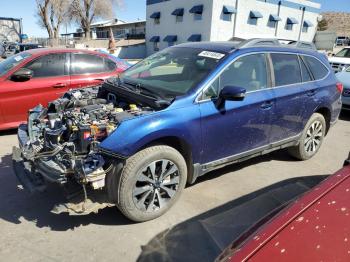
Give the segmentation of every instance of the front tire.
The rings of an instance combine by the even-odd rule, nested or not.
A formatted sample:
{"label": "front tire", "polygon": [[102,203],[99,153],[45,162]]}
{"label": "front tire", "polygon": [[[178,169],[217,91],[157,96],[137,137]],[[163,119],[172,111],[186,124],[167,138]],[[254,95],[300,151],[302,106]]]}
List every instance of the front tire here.
{"label": "front tire", "polygon": [[[116,182],[112,185],[116,190],[111,191],[119,195],[119,199],[117,206],[124,215],[131,220],[137,222],[141,222],[151,220],[160,216],[169,210],[178,199],[186,184],[187,178],[187,168],[186,163],[183,157],[178,151],[171,147],[167,146],[152,146],[138,152],[127,160],[121,174],[121,178],[112,180]],[[118,199],[115,195],[114,199]]]}
{"label": "front tire", "polygon": [[289,153],[294,157],[300,160],[307,160],[311,158],[316,155],[320,148],[323,142],[326,132],[326,123],[325,119],[322,115],[318,113],[314,113],[310,119],[307,123],[297,146],[289,148]]}

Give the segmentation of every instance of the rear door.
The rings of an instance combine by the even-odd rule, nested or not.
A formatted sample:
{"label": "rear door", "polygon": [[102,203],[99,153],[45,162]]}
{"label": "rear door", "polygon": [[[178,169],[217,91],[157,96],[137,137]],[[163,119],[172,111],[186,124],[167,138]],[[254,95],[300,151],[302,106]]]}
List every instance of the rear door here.
{"label": "rear door", "polygon": [[116,76],[116,63],[107,58],[97,55],[86,53],[71,53],[71,83],[70,88],[82,88],[91,86],[95,86],[102,83],[106,79],[112,76]]}
{"label": "rear door", "polygon": [[[311,78],[304,65],[299,63],[299,58],[297,54],[283,53],[271,53],[270,55],[273,68],[275,87],[273,88],[276,104],[275,111],[272,117],[271,143],[284,142],[285,140],[292,139],[297,136],[303,131],[304,125],[304,114],[303,112],[305,103],[308,103],[308,98],[304,85],[310,83]],[[303,77],[305,78],[304,83],[303,82]]]}
{"label": "rear door", "polygon": [[3,95],[2,102],[2,109],[5,122],[10,123],[17,123],[26,120],[28,110],[39,104],[46,106],[48,102],[57,98],[68,90],[70,82],[70,78],[67,70],[66,61],[67,53],[55,53],[51,54],[47,54],[39,57],[29,62],[25,65],[23,67],[33,70],[33,78],[24,82],[16,82],[11,80],[10,78],[6,79],[4,85],[8,86],[7,91]]}

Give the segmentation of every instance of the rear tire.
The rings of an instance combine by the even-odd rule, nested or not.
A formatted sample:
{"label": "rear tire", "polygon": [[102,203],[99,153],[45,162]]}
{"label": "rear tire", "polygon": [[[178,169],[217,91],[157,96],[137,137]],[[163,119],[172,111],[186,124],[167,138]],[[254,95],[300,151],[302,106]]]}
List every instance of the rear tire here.
{"label": "rear tire", "polygon": [[119,199],[117,206],[124,215],[131,220],[137,222],[141,222],[151,220],[160,216],[166,212],[175,204],[182,192],[186,184],[187,178],[187,168],[186,163],[183,157],[178,151],[170,146],[153,146],[140,151],[128,159],[120,175],[120,179],[116,179],[116,174],[114,174],[114,179],[110,179],[108,183],[114,183],[108,187],[113,187],[112,194],[112,199]]}
{"label": "rear tire", "polygon": [[288,149],[289,153],[294,157],[300,160],[307,160],[311,158],[316,155],[320,148],[323,142],[326,132],[326,124],[325,119],[322,115],[318,113],[314,113],[311,117],[307,123],[297,146]]}

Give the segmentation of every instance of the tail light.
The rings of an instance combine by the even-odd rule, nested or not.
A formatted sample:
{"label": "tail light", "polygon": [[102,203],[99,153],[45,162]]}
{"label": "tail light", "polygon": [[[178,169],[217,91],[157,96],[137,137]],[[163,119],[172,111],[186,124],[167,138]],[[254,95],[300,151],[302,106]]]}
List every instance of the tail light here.
{"label": "tail light", "polygon": [[341,83],[337,83],[336,86],[338,92],[341,93],[343,92],[343,84]]}

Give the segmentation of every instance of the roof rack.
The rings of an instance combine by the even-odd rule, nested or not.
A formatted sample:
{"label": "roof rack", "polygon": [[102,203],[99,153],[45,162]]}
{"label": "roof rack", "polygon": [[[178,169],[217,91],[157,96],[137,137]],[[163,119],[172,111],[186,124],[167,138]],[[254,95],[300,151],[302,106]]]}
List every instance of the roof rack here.
{"label": "roof rack", "polygon": [[253,47],[266,46],[287,47],[304,49],[308,49],[317,50],[315,45],[314,44],[310,42],[281,39],[271,38],[252,38],[254,39],[250,39],[242,41],[238,46],[238,48],[246,48]]}

